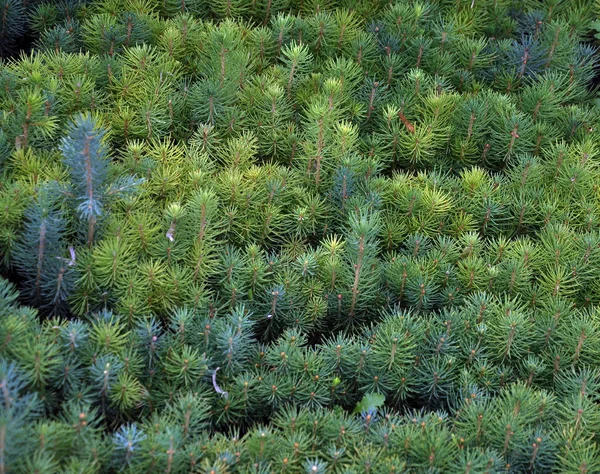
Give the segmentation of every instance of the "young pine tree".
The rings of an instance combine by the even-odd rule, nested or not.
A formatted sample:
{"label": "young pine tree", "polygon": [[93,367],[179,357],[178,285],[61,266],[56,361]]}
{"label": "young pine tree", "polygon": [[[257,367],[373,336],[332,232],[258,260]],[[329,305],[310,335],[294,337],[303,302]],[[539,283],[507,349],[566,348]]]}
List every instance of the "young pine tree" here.
{"label": "young pine tree", "polygon": [[75,253],[72,247],[68,253],[66,236],[67,228],[67,218],[61,210],[61,199],[59,191],[55,185],[48,185],[39,189],[36,199],[25,212],[25,227],[21,238],[17,243],[14,250],[14,262],[17,272],[20,276],[24,289],[24,296],[32,303],[55,310],[61,310],[66,299],[74,284],[74,277]]}
{"label": "young pine tree", "polygon": [[78,223],[83,225],[82,230],[87,244],[90,248],[97,238],[97,226],[112,200],[133,192],[142,181],[132,176],[125,176],[110,180],[111,164],[105,139],[107,130],[100,127],[96,119],[89,115],[79,115],[70,125],[68,135],[63,138],[60,148],[64,157],[63,161],[70,171],[71,182],[67,193],[72,199]]}

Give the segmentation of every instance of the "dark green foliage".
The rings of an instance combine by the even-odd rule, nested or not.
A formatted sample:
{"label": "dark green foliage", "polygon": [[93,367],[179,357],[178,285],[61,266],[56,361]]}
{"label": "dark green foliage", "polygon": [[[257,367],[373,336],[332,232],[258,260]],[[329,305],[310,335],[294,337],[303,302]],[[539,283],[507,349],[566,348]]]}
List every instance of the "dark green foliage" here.
{"label": "dark green foliage", "polygon": [[25,287],[25,295],[32,303],[45,307],[58,309],[66,299],[67,295],[73,288],[73,267],[75,263],[75,254],[71,247],[71,256],[67,257],[67,250],[66,233],[67,221],[60,209],[60,202],[59,191],[55,186],[49,185],[43,188],[39,189],[36,202],[30,205],[24,214],[24,221],[25,225],[21,240],[17,242],[14,252],[14,264]]}
{"label": "dark green foliage", "polygon": [[0,53],[6,53],[9,49],[13,47],[17,39],[24,34],[27,20],[25,4],[27,3],[20,0],[3,0],[0,4]]}
{"label": "dark green foliage", "polygon": [[598,56],[592,35],[600,4],[586,1],[452,1],[118,0],[12,3],[0,21],[1,50],[26,29],[35,37],[34,51],[0,63],[0,263],[14,284],[0,278],[0,472],[259,473],[399,473],[599,472],[600,417],[600,219],[599,116],[593,83]]}

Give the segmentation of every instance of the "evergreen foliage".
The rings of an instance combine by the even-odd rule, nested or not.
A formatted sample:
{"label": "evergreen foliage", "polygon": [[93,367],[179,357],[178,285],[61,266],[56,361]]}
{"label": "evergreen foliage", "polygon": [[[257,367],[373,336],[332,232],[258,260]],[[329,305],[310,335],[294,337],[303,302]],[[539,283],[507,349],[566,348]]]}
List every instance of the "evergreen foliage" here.
{"label": "evergreen foliage", "polygon": [[108,472],[149,473],[439,473],[600,472],[600,166],[600,116],[594,83],[598,55],[593,36],[600,13],[600,3],[584,1],[442,0],[417,1],[307,0],[121,0],[41,2],[0,0],[0,51],[9,50],[26,30],[35,37],[34,51],[0,62],[0,261],[6,279],[0,277],[0,473]]}

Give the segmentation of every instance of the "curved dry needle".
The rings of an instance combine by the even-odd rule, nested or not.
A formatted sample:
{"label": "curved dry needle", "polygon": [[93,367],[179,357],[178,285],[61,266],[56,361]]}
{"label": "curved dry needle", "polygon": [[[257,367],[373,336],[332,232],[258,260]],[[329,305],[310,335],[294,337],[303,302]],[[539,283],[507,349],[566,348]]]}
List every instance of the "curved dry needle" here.
{"label": "curved dry needle", "polygon": [[56,258],[65,262],[67,262],[67,266],[71,266],[75,265],[76,261],[76,255],[73,246],[69,247],[70,257],[72,258],[68,259],[58,256]]}
{"label": "curved dry needle", "polygon": [[220,371],[220,367],[217,367],[214,371],[212,376],[212,380],[213,386],[216,392],[221,395],[227,400],[228,398],[228,392],[225,391],[221,389],[218,385],[216,381],[216,374],[219,369]]}
{"label": "curved dry needle", "polygon": [[166,234],[166,236],[172,243],[174,240],[175,226],[175,222],[173,221],[171,224],[169,229]]}

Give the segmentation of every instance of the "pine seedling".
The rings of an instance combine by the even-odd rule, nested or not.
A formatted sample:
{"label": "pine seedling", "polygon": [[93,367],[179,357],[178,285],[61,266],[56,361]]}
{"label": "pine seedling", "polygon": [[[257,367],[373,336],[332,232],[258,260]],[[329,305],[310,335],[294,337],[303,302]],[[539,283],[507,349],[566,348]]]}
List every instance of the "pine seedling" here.
{"label": "pine seedling", "polygon": [[69,24],[65,25],[61,25],[59,24],[42,32],[37,44],[38,48],[43,51],[58,53],[62,52],[69,53],[73,53],[77,51],[79,44],[79,42],[73,30],[73,26]]}
{"label": "pine seedling", "polygon": [[26,387],[28,382],[27,378],[18,365],[3,358],[0,362],[0,384],[4,389],[1,396],[0,421],[0,430],[5,433],[11,433],[10,437],[6,437],[0,446],[0,469],[6,472],[16,469],[19,461],[30,453],[30,448],[28,444],[29,432],[27,428],[39,416],[42,406],[39,398],[36,393],[27,392]]}
{"label": "pine seedling", "polygon": [[596,469],[600,468],[600,453],[596,444],[590,442],[588,437],[577,436],[570,439],[566,445],[561,450],[559,454],[559,468],[565,472],[574,473],[585,471],[592,472]]}
{"label": "pine seedling", "polygon": [[29,206],[25,213],[26,223],[22,241],[15,247],[14,262],[18,272],[23,277],[24,293],[29,300],[37,304],[41,304],[55,311],[63,310],[66,299],[73,286],[72,280],[76,258],[75,251],[70,246],[70,258],[66,257],[67,248],[66,233],[67,222],[60,208],[60,198],[58,190],[52,184],[39,189],[36,201]]}
{"label": "pine seedling", "polygon": [[39,33],[49,29],[56,25],[62,18],[62,9],[58,9],[56,5],[48,3],[42,3],[35,6],[30,15],[30,25],[31,29]]}
{"label": "pine seedling", "polygon": [[348,246],[346,254],[347,263],[350,267],[348,276],[352,275],[348,289],[342,292],[342,303],[347,314],[347,321],[339,320],[336,324],[351,324],[360,319],[362,312],[376,300],[379,283],[379,264],[376,252],[376,240],[379,230],[378,213],[361,212],[357,214],[352,213],[349,217],[349,227],[347,240]]}
{"label": "pine seedling", "polygon": [[283,64],[281,76],[283,86],[286,92],[288,99],[292,99],[292,95],[296,90],[300,81],[305,77],[313,59],[312,55],[309,50],[308,46],[301,43],[292,42],[288,45],[282,47],[282,55],[281,60]]}
{"label": "pine seedling", "polygon": [[215,366],[220,367],[225,375],[232,375],[239,371],[242,367],[245,367],[250,355],[250,346],[254,340],[252,314],[243,306],[236,306],[229,314],[226,319],[219,319],[213,328],[214,336],[212,340],[215,346],[214,350],[219,356],[212,361]]}
{"label": "pine seedling", "polygon": [[169,348],[163,363],[164,369],[170,378],[180,387],[193,387],[197,385],[208,369],[205,354],[201,354],[195,349],[187,345],[177,348]]}
{"label": "pine seedling", "polygon": [[113,434],[113,441],[115,446],[114,463],[123,462],[128,466],[135,465],[137,459],[139,455],[139,449],[146,436],[143,430],[137,427],[137,425],[132,423],[133,424],[124,424]]}
{"label": "pine seedling", "polygon": [[185,13],[179,13],[173,18],[168,20],[165,25],[164,29],[157,38],[157,44],[158,48],[165,52],[171,57],[183,63],[191,71],[195,71],[194,59],[196,59],[204,35],[203,34],[201,23],[196,17]]}
{"label": "pine seedling", "polygon": [[50,98],[47,93],[42,91],[36,87],[26,87],[18,90],[12,101],[14,112],[6,118],[6,122],[5,129],[8,133],[8,138],[15,143],[15,148],[26,148],[44,143],[54,138],[54,134],[58,124],[57,117],[52,113]]}
{"label": "pine seedling", "polygon": [[105,143],[106,130],[99,128],[97,121],[90,116],[81,115],[71,124],[68,136],[63,139],[61,146],[65,165],[70,168],[71,182],[71,187],[68,192],[74,203],[74,207],[78,220],[87,227],[85,232],[87,244],[90,248],[97,238],[96,229],[100,219],[105,215],[105,208],[109,205],[110,201],[133,192],[142,181],[131,177],[123,177],[108,183],[110,164],[107,155],[108,151]]}

